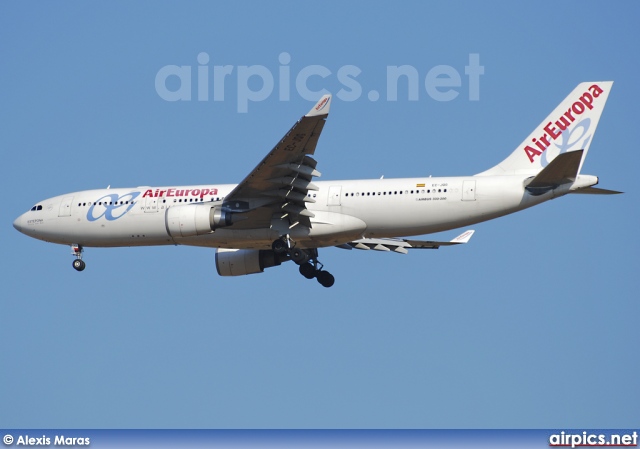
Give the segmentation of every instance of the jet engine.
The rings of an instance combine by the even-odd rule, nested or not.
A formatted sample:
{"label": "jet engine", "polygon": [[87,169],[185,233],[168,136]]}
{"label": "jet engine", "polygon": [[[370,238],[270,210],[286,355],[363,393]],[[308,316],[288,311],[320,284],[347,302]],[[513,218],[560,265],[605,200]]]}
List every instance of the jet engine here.
{"label": "jet engine", "polygon": [[274,251],[270,250],[238,249],[217,248],[215,257],[217,273],[221,276],[235,276],[259,273],[263,272],[265,268],[267,268],[280,265],[282,261],[287,260],[285,255],[277,255]]}
{"label": "jet engine", "polygon": [[192,205],[172,206],[167,209],[165,218],[167,231],[171,237],[187,237],[208,234],[217,228],[228,226],[232,224],[232,213],[219,206],[212,206],[209,204],[200,204],[196,205]]}

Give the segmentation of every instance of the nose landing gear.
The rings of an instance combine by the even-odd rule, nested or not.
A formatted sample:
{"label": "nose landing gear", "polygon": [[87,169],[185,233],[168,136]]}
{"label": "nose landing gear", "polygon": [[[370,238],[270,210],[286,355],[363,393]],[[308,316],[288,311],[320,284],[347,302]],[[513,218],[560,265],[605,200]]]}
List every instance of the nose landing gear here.
{"label": "nose landing gear", "polygon": [[85,269],[86,265],[82,259],[83,247],[77,244],[71,244],[71,249],[72,253],[76,258],[72,264],[73,268],[77,271],[82,271]]}

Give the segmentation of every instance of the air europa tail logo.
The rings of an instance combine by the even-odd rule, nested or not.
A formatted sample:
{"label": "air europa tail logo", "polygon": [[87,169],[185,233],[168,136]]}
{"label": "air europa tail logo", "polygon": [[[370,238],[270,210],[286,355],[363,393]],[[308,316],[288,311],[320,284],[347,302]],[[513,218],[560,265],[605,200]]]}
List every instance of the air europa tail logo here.
{"label": "air europa tail logo", "polygon": [[565,130],[582,114],[586,111],[593,109],[593,101],[598,98],[603,91],[598,85],[594,84],[587,89],[571,106],[568,110],[561,115],[555,122],[548,122],[544,128],[544,134],[539,138],[533,138],[532,142],[535,146],[528,145],[524,147],[524,151],[532,164],[535,160],[536,156],[540,156],[551,144],[554,141],[560,137]]}

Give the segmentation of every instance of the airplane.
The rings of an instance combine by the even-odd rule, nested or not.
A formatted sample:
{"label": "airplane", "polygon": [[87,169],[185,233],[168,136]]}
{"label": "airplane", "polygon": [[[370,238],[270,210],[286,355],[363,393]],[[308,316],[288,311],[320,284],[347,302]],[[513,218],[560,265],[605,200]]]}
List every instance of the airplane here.
{"label": "airplane", "polygon": [[407,253],[409,249],[434,249],[467,243],[475,231],[469,229],[450,241],[413,240],[405,237],[447,231],[504,216],[568,194],[615,194],[620,192],[593,187],[600,181],[596,176],[582,174],[581,170],[613,82],[582,82],[556,107],[506,159],[488,170],[471,176],[319,181],[313,179],[321,176],[313,157],[330,108],[332,95],[324,95],[313,108],[296,123],[254,169],[238,185],[218,184],[185,186],[114,188],[73,192],[40,201],[14,221],[13,226],[25,235],[48,242],[70,245],[74,270],[83,271],[86,265],[82,258],[84,248],[163,245],[186,245],[216,248],[215,263],[218,274],[224,276],[256,274],[290,260],[297,264],[300,273],[307,279],[315,278],[323,287],[331,287],[336,280],[318,260],[318,249],[329,247]]}

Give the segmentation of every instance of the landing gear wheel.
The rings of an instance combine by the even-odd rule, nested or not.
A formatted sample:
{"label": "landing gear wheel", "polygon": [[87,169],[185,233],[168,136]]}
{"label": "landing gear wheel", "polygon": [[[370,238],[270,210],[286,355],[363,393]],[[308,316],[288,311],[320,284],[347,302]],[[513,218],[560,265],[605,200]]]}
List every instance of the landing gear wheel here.
{"label": "landing gear wheel", "polygon": [[290,251],[290,253],[291,260],[293,260],[296,264],[301,265],[305,263],[309,260],[309,256],[307,252],[301,249],[294,249]]}
{"label": "landing gear wheel", "polygon": [[329,273],[329,272],[323,270],[316,272],[316,276],[318,281],[322,286],[327,288],[332,286],[333,285],[334,285],[335,280],[334,276]]}
{"label": "landing gear wheel", "polygon": [[288,246],[286,241],[280,238],[279,238],[272,243],[272,250],[277,254],[281,254],[285,253],[288,249]]}
{"label": "landing gear wheel", "polygon": [[312,264],[308,263],[304,263],[299,266],[299,271],[301,275],[308,279],[313,279],[316,275],[316,270],[314,266]]}
{"label": "landing gear wheel", "polygon": [[77,259],[73,261],[72,265],[74,269],[78,271],[82,271],[84,270],[86,266],[85,262],[81,259]]}

